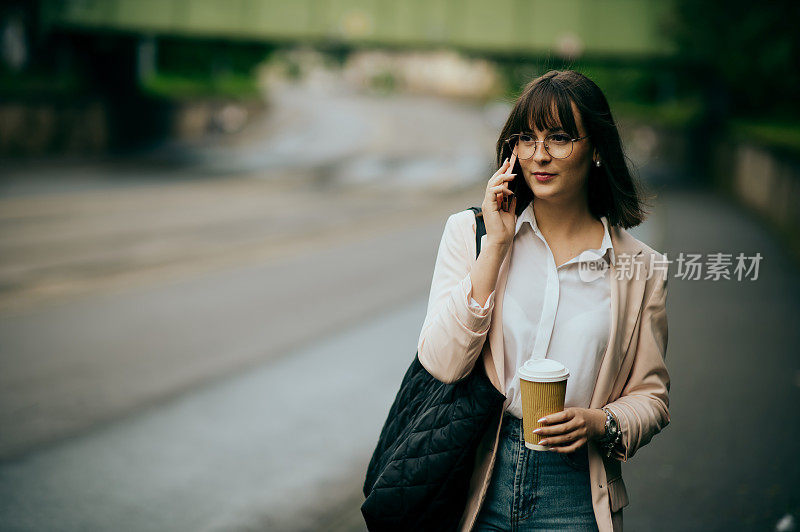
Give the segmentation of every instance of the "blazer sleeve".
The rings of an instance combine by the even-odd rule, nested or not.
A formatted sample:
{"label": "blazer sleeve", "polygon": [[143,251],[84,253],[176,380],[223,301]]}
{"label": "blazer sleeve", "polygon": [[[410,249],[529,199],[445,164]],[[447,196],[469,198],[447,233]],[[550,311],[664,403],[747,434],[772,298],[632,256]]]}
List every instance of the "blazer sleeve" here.
{"label": "blazer sleeve", "polygon": [[468,210],[453,214],[447,220],[437,254],[428,302],[427,311],[418,342],[418,357],[423,367],[437,379],[446,383],[453,383],[469,375],[482,350],[490,326],[495,294],[493,290],[482,308],[471,305],[472,287],[470,272],[475,262],[475,248],[474,217],[473,212]]}
{"label": "blazer sleeve", "polygon": [[669,398],[670,378],[665,363],[668,335],[666,304],[668,275],[661,279],[657,279],[652,283],[654,286],[643,308],[635,352],[635,356],[629,376],[619,398],[605,406],[616,416],[622,432],[621,445],[613,450],[612,456],[625,462],[641,447],[646,444],[670,423],[669,406]]}

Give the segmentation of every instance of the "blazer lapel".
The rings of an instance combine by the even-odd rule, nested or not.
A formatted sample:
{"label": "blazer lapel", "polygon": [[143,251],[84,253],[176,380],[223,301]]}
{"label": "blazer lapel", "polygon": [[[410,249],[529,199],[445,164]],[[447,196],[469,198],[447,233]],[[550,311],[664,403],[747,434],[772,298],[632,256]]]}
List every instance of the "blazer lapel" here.
{"label": "blazer lapel", "polygon": [[610,335],[607,347],[602,360],[589,408],[599,408],[606,405],[631,339],[633,329],[638,316],[646,281],[633,274],[629,280],[626,275],[617,275],[621,255],[633,263],[643,250],[638,241],[625,231],[617,227],[610,227],[610,234],[617,261],[608,272],[611,277],[611,304],[612,314]]}

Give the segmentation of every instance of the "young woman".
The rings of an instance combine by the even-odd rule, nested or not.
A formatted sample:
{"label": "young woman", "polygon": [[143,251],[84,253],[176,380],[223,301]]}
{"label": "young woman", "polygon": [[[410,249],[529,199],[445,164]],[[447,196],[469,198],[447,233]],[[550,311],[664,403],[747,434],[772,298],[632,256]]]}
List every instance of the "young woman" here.
{"label": "young woman", "polygon": [[[470,209],[451,215],[446,223],[435,266],[427,312],[418,343],[419,362],[437,379],[451,383],[468,375],[481,362],[494,386],[506,395],[504,410],[478,447],[467,503],[461,518],[461,530],[622,530],[622,508],[629,503],[619,466],[669,423],[668,401],[669,377],[665,362],[667,339],[666,297],[667,281],[665,257],[630,235],[626,230],[644,221],[643,198],[626,165],[618,131],[606,99],[597,85],[579,72],[552,70],[528,84],[518,99],[496,143],[498,170],[488,181],[481,209],[486,228],[479,257],[475,260],[475,217]],[[551,451],[533,451],[524,446],[518,369],[530,358],[553,358],[570,370],[564,411],[546,416],[539,434]]]}

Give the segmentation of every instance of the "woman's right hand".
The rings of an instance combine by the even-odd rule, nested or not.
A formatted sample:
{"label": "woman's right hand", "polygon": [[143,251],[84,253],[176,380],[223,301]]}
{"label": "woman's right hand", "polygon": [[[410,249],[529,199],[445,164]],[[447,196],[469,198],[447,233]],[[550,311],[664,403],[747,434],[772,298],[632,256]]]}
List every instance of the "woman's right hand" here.
{"label": "woman's right hand", "polygon": [[516,155],[512,153],[510,160],[506,159],[503,164],[495,173],[488,182],[482,206],[482,211],[487,234],[487,243],[498,246],[502,249],[507,250],[511,243],[515,234],[516,218],[516,195],[511,199],[508,212],[502,210],[503,201],[506,196],[510,196],[512,192],[509,187],[509,183],[517,174],[507,173],[513,170],[516,159]]}

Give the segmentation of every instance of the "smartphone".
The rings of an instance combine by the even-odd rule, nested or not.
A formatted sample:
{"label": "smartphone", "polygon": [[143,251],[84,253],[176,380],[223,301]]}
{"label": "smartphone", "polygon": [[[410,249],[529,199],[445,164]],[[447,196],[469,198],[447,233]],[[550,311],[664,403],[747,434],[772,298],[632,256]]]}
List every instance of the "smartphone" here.
{"label": "smartphone", "polygon": [[[518,175],[513,178],[509,183],[509,188],[515,196],[516,194],[517,184],[519,177],[519,172],[517,172]],[[505,196],[501,207],[503,211],[508,212],[510,208],[512,196]],[[512,152],[510,159],[509,172],[514,174],[514,171],[517,159],[516,154]]]}

